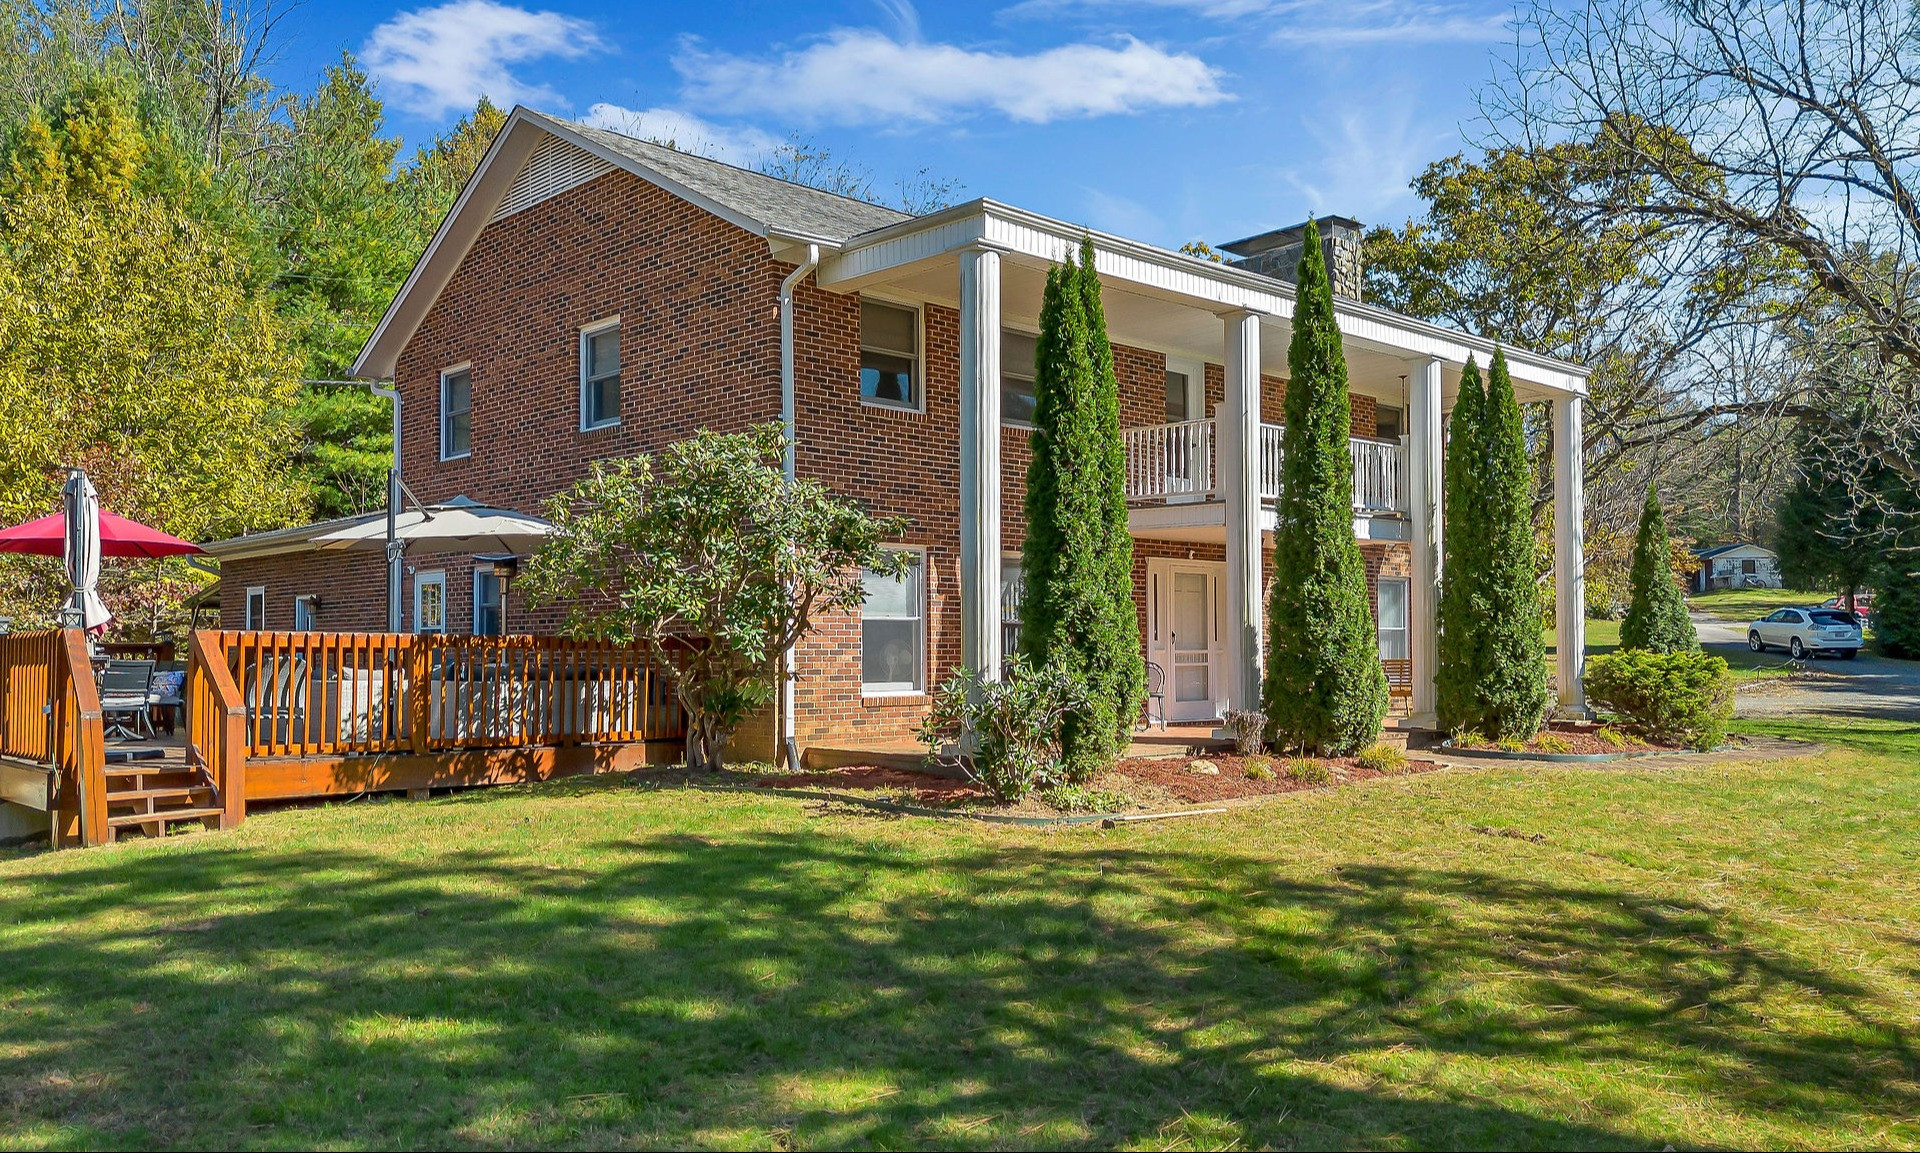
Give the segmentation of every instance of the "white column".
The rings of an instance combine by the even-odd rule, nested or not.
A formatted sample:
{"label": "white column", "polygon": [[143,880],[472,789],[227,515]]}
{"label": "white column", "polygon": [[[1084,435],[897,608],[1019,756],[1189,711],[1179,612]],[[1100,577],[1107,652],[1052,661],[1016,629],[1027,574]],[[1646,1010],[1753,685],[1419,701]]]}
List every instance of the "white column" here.
{"label": "white column", "polygon": [[1408,611],[1411,688],[1410,714],[1413,725],[1430,728],[1437,725],[1435,683],[1438,659],[1438,615],[1442,570],[1443,516],[1442,505],[1443,445],[1441,360],[1429,359],[1410,364],[1406,458],[1412,566]]}
{"label": "white column", "polygon": [[960,592],[962,604],[962,665],[980,671],[986,680],[999,680],[1001,661],[1000,579],[1001,555],[1001,392],[1000,369],[1001,323],[1001,281],[1000,252],[985,248],[971,248],[960,253],[960,529],[961,537]]}
{"label": "white column", "polygon": [[1566,711],[1584,713],[1584,549],[1583,530],[1584,508],[1582,402],[1578,395],[1557,398],[1554,402],[1554,430],[1555,568],[1558,679],[1560,704]]}
{"label": "white column", "polygon": [[1263,668],[1261,637],[1263,624],[1261,510],[1259,483],[1261,442],[1260,319],[1256,313],[1240,311],[1225,315],[1225,400],[1216,413],[1216,438],[1220,465],[1216,480],[1224,500],[1226,531],[1226,620],[1224,689],[1229,706],[1236,709],[1260,709]]}

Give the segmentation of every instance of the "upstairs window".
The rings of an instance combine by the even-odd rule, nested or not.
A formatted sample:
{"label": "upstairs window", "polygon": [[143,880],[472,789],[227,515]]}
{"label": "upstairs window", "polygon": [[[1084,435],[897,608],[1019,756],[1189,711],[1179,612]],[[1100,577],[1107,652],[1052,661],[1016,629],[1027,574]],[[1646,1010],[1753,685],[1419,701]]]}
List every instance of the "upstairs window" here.
{"label": "upstairs window", "polygon": [[860,387],[862,400],[868,403],[916,410],[922,407],[919,355],[919,315],[916,309],[863,298],[861,305],[860,347],[861,351]]}
{"label": "upstairs window", "polygon": [[584,329],[581,334],[581,429],[587,430],[618,425],[620,421],[620,363],[619,322],[615,319]]}
{"label": "upstairs window", "polygon": [[463,367],[442,373],[440,402],[441,460],[451,460],[469,456],[471,451],[471,430],[470,411],[471,397],[470,368]]}
{"label": "upstairs window", "polygon": [[1168,423],[1178,423],[1203,418],[1203,368],[1197,363],[1168,357],[1165,373],[1165,418]]}
{"label": "upstairs window", "polygon": [[1024,427],[1032,427],[1036,404],[1036,386],[1037,336],[1003,330],[1001,337],[1001,397],[1002,419],[1004,423]]}

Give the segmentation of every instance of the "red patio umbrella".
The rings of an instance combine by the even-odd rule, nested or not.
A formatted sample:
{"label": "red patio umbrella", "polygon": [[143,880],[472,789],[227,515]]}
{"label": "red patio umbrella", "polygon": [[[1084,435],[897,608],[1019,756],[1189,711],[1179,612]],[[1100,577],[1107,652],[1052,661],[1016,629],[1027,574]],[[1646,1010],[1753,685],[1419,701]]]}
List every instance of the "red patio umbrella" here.
{"label": "red patio umbrella", "polygon": [[[154,558],[203,553],[201,547],[156,529],[102,510],[99,515],[102,555],[113,557]],[[0,553],[7,553],[61,556],[66,552],[66,516],[61,512],[0,530]]]}

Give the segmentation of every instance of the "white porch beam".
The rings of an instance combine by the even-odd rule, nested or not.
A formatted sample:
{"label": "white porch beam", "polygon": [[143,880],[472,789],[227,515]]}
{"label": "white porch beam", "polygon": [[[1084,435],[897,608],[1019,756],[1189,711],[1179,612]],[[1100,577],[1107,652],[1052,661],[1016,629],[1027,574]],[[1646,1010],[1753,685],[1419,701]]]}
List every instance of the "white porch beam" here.
{"label": "white porch beam", "polygon": [[978,246],[960,252],[960,532],[961,536],[960,581],[963,666],[977,670],[985,680],[999,680],[1001,664],[1000,577],[1001,553],[1001,391],[1000,368],[1001,320],[1001,253],[994,248]]}
{"label": "white porch beam", "polygon": [[1408,595],[1411,689],[1410,712],[1413,725],[1430,728],[1437,725],[1435,680],[1438,662],[1438,611],[1442,582],[1443,526],[1442,480],[1443,476],[1442,365],[1438,358],[1411,363],[1408,387],[1410,409],[1406,444],[1412,578]]}
{"label": "white porch beam", "polygon": [[1566,396],[1554,400],[1554,454],[1556,639],[1559,698],[1563,710],[1584,714],[1584,513],[1582,403],[1579,396]]}
{"label": "white porch beam", "polygon": [[1261,708],[1263,665],[1261,638],[1263,622],[1261,508],[1259,476],[1261,437],[1260,315],[1238,310],[1225,315],[1225,398],[1216,418],[1220,470],[1216,481],[1224,497],[1226,529],[1226,586],[1225,689],[1229,707],[1248,710]]}

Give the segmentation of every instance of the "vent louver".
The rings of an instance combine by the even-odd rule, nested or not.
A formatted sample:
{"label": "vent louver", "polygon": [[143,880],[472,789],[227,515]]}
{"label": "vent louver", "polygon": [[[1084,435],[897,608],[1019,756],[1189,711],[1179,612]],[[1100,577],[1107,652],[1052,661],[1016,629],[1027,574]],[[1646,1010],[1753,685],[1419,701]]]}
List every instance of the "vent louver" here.
{"label": "vent louver", "polygon": [[612,164],[564,140],[552,137],[537,148],[520,170],[489,222],[497,221],[589,181],[612,169]]}

